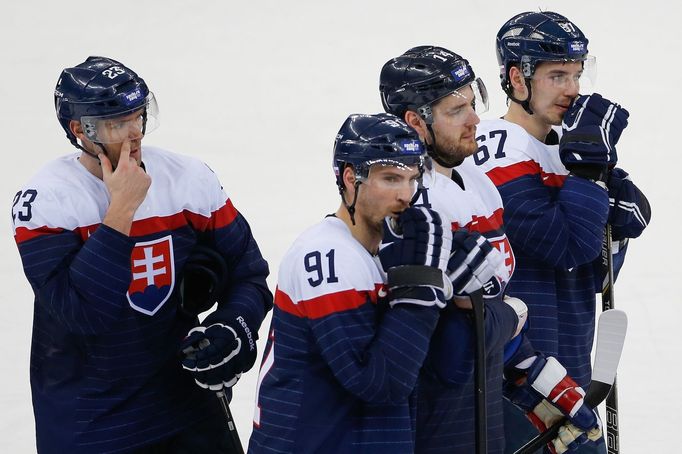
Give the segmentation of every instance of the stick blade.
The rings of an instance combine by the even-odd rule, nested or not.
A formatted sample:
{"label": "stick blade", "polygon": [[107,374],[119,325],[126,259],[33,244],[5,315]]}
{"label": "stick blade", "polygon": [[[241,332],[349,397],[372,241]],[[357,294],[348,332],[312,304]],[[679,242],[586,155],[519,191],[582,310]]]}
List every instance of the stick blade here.
{"label": "stick blade", "polygon": [[627,330],[627,316],[624,311],[616,309],[610,309],[602,313],[598,322],[597,340],[592,380],[611,385],[614,381],[620,359]]}

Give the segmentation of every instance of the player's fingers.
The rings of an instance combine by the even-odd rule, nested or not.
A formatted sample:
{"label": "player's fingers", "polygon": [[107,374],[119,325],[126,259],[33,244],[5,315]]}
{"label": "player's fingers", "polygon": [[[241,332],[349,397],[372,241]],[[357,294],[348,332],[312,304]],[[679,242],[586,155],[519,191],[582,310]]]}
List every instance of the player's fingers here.
{"label": "player's fingers", "polygon": [[130,155],[131,145],[131,141],[127,138],[122,144],[119,157],[119,164],[122,163],[129,162],[131,158]]}
{"label": "player's fingers", "polygon": [[103,153],[100,153],[98,156],[101,166],[104,178],[108,178],[112,173],[113,172],[111,163],[107,156]]}

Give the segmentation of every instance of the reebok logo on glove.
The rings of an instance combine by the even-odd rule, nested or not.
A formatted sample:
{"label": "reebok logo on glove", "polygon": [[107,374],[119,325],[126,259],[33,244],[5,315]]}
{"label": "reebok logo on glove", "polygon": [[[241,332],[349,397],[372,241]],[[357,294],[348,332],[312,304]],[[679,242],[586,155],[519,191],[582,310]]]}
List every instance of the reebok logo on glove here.
{"label": "reebok logo on glove", "polygon": [[249,345],[249,350],[254,352],[256,348],[251,331],[242,316],[237,316],[236,320],[240,325],[243,329],[247,337],[247,338]]}

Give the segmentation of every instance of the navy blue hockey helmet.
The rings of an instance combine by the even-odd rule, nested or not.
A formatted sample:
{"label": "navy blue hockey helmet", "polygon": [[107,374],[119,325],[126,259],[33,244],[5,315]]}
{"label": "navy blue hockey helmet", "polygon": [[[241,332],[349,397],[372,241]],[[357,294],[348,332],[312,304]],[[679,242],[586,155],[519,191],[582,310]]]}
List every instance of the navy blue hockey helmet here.
{"label": "navy blue hockey helmet", "polygon": [[375,115],[356,114],[350,115],[341,126],[334,143],[333,164],[337,184],[342,194],[344,190],[343,177],[343,170],[348,164],[353,166],[358,184],[368,178],[370,166],[377,164],[403,167],[416,165],[423,172],[426,155],[426,150],[417,133],[399,118],[390,114],[380,113]]}
{"label": "navy blue hockey helmet", "polygon": [[420,46],[409,49],[401,55],[388,61],[382,68],[380,76],[380,90],[383,107],[386,111],[403,118],[406,111],[411,110],[416,112],[429,124],[433,122],[431,108],[435,102],[448,95],[456,93],[464,87],[471,86],[474,92],[476,113],[481,113],[487,110],[488,100],[487,93],[484,83],[475,74],[468,61],[459,55],[442,47],[432,46]]}
{"label": "navy blue hockey helmet", "polygon": [[104,134],[101,128],[102,120],[113,119],[127,115],[138,110],[142,111],[139,126],[143,135],[158,127],[158,108],[153,93],[149,91],[146,82],[133,71],[117,61],[104,57],[91,56],[84,62],[74,67],[63,69],[55,88],[54,99],[57,117],[69,140],[78,147],[75,135],[70,131],[69,124],[71,120],[79,121],[83,126],[83,130],[88,139],[96,143],[103,143],[121,141],[119,137]]}
{"label": "navy blue hockey helmet", "polygon": [[496,51],[500,72],[501,85],[504,91],[511,97],[512,92],[509,79],[509,70],[512,65],[520,65],[521,72],[527,80],[533,77],[538,62],[555,61],[567,62],[576,61],[583,61],[585,74],[592,78],[595,71],[594,57],[588,57],[588,40],[584,33],[572,22],[565,17],[557,13],[547,11],[545,12],[524,12],[513,17],[502,26],[498,32],[496,40]]}

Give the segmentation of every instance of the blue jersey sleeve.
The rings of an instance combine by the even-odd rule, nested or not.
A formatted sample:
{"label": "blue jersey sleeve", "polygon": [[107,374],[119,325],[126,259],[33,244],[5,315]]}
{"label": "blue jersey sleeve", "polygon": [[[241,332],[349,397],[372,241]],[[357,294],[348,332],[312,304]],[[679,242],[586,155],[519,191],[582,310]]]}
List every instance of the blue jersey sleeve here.
{"label": "blue jersey sleeve", "polygon": [[110,329],[110,322],[119,318],[128,305],[126,294],[131,278],[131,266],[130,257],[134,242],[128,237],[105,225],[100,225],[85,242],[76,232],[60,229],[38,229],[28,230],[17,227],[16,239],[26,275],[36,295],[36,304],[64,325],[69,331],[79,334],[90,334],[106,332]]}
{"label": "blue jersey sleeve", "polygon": [[229,284],[227,291],[220,300],[216,313],[211,315],[213,322],[220,320],[226,320],[242,315],[251,329],[257,332],[267,312],[271,310],[273,305],[273,297],[267,286],[266,279],[269,273],[269,266],[263,257],[246,220],[241,214],[236,213],[234,219],[227,225],[214,230],[211,235],[216,248],[227,259]]}
{"label": "blue jersey sleeve", "polygon": [[[383,288],[382,277],[378,266],[366,251],[359,246],[339,242],[332,236],[310,240],[314,245],[302,246],[281,265],[277,296],[278,308],[295,316],[305,322],[308,341],[329,368],[335,379],[343,388],[363,401],[371,403],[403,403],[413,390],[428,349],[430,339],[439,316],[437,308],[400,304],[390,309],[379,295]],[[288,323],[287,329],[294,328]]]}
{"label": "blue jersey sleeve", "polygon": [[431,308],[418,308],[400,305],[386,311],[380,321],[375,319],[375,308],[373,304],[365,304],[355,309],[331,314],[325,317],[310,321],[310,326],[323,357],[342,386],[350,392],[366,402],[381,403],[396,403],[404,401],[414,389],[420,369],[427,353],[430,337],[436,323],[438,312]]}
{"label": "blue jersey sleeve", "polygon": [[[473,374],[474,360],[474,351],[476,342],[471,311],[462,310],[450,305],[441,317],[431,343],[431,350],[427,359],[426,370],[445,385],[457,386],[469,382]],[[486,353],[498,351],[511,339],[518,325],[518,316],[510,306],[501,302],[499,298],[485,301],[485,329]]]}
{"label": "blue jersey sleeve", "polygon": [[200,193],[195,198],[204,200],[210,208],[210,216],[194,215],[191,220],[192,226],[206,238],[206,242],[217,250],[226,260],[228,280],[227,291],[219,298],[217,310],[206,318],[208,322],[227,321],[242,316],[255,336],[268,310],[273,308],[273,297],[267,286],[266,279],[269,274],[269,268],[261,253],[247,220],[238,211],[225,193],[217,177],[209,167],[202,163],[196,161],[197,168],[194,174],[197,179],[194,189]]}
{"label": "blue jersey sleeve", "polygon": [[555,191],[544,185],[539,174],[525,174],[497,186],[505,205],[504,218],[507,233],[515,250],[519,250],[553,267],[568,268],[593,261],[599,254],[608,212],[608,198],[606,190],[594,183],[580,177],[568,176],[563,185]]}

